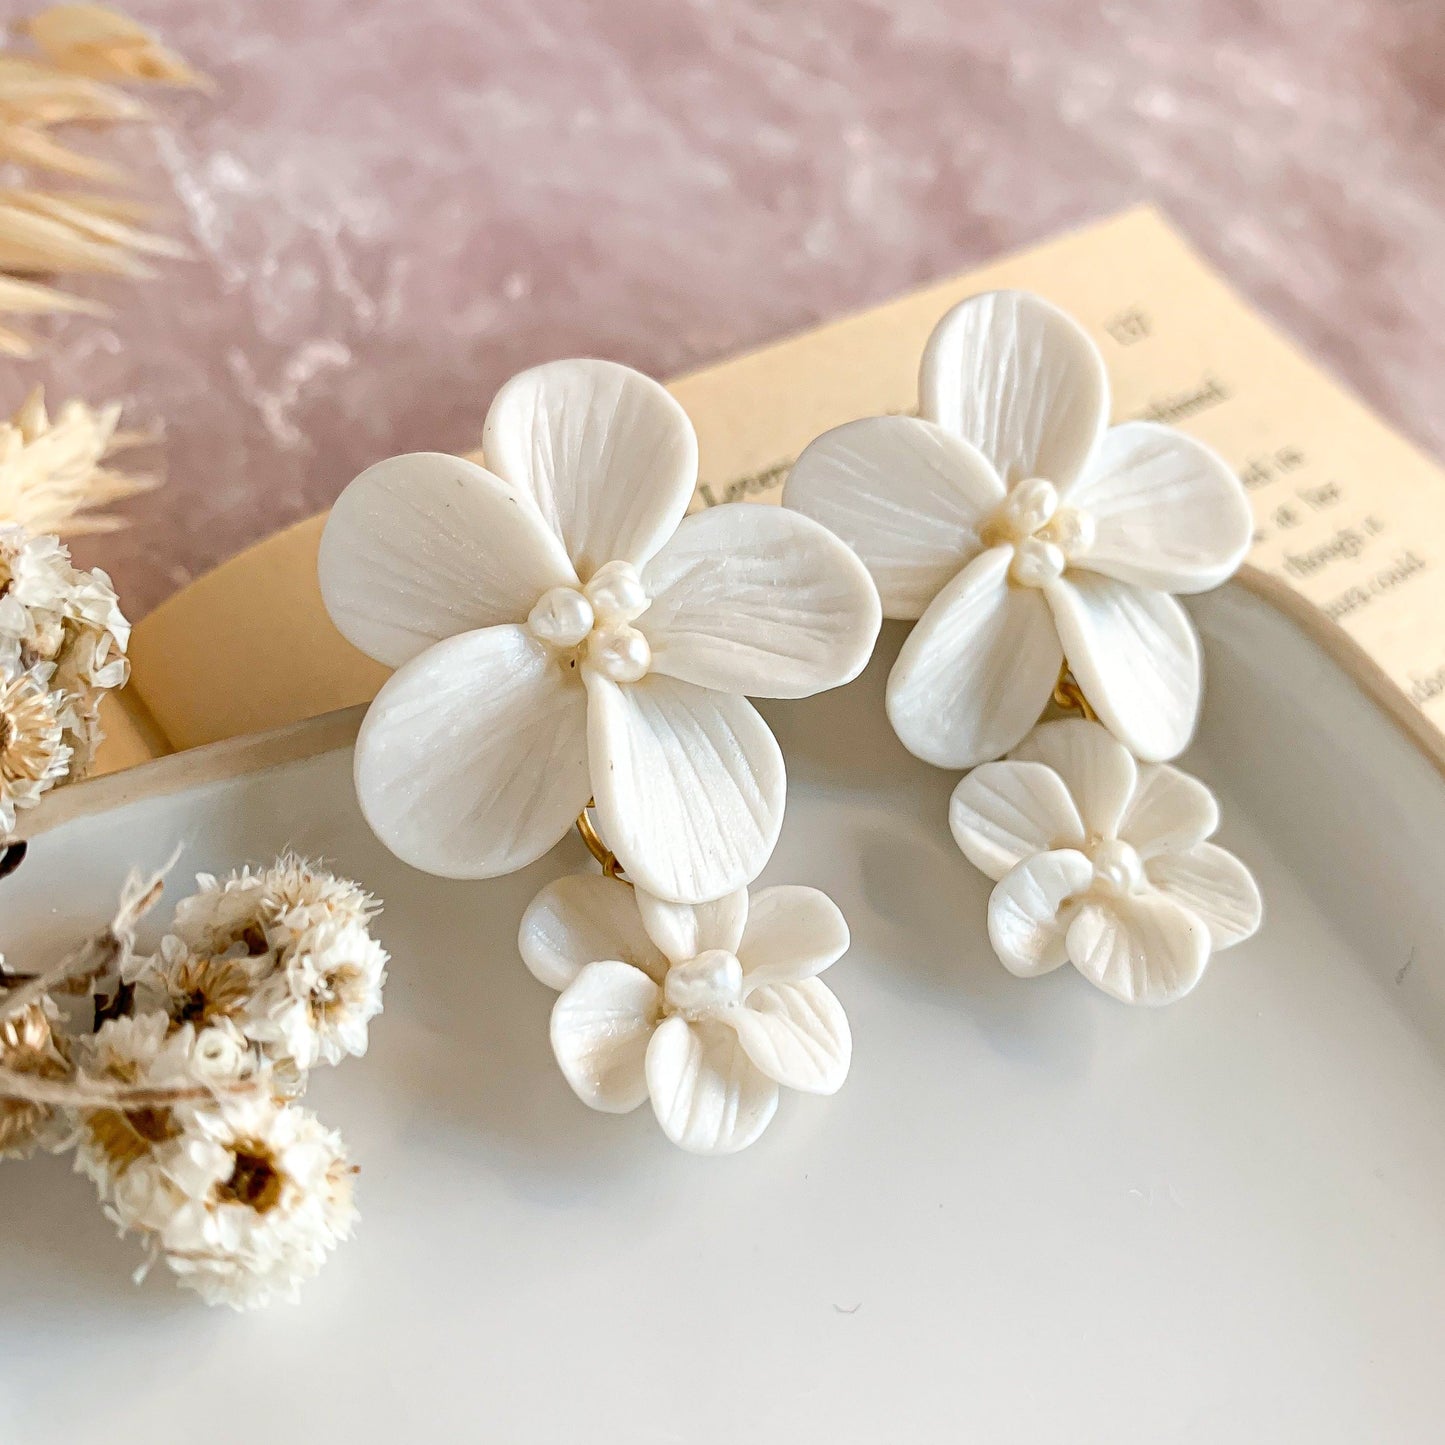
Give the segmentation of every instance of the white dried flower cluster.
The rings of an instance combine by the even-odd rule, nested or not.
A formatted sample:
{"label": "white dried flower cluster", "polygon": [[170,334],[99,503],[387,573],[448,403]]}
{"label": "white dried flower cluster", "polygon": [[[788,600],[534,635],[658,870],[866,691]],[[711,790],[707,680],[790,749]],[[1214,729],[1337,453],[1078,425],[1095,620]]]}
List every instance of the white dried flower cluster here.
{"label": "white dried flower cluster", "polygon": [[355,885],[289,855],[264,871],[242,870],[223,880],[201,874],[198,892],[178,907],[172,928],[153,957],[136,960],[127,970],[127,982],[136,985],[139,1004],[164,1011],[175,1023],[229,1021],[283,1077],[301,1083],[307,1070],[366,1052],[368,1023],[381,1011],[387,953],[368,932],[376,901]]}
{"label": "white dried flower cluster", "polygon": [[103,695],[127,681],[129,627],[106,573],[74,568],[67,550],[54,535],[30,536],[18,527],[0,526],[0,838],[15,829],[15,812],[34,805],[44,793],[61,781],[78,779],[88,771],[101,738],[99,710]]}
{"label": "white dried flower cluster", "polygon": [[[59,1012],[48,997],[0,1022],[0,1157],[18,1157],[40,1146],[75,1148],[75,1167],[94,1183],[107,1216],[206,1301],[246,1309],[293,1297],[355,1225],[352,1175],[341,1139],[296,1101],[310,1067],[366,1051],[368,1022],[379,1013],[387,955],[368,930],[379,905],[359,887],[288,854],[266,869],[198,879],[198,891],[179,905],[157,953],[138,957],[124,948],[107,974],[85,978],[96,989],[93,1030],[61,1033]],[[59,1081],[74,1099],[59,1105],[28,1079]]]}

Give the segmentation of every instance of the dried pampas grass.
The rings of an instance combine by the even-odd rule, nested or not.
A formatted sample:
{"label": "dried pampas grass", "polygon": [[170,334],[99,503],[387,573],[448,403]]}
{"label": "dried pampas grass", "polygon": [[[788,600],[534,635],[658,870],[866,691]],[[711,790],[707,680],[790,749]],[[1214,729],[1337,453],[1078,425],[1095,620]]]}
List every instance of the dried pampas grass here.
{"label": "dried pampas grass", "polygon": [[[35,52],[0,51],[0,161],[90,184],[121,185],[128,178],[116,167],[68,146],[53,134],[55,128],[71,124],[103,125],[149,119],[149,108],[108,81],[207,88],[210,82],[136,23],[100,5],[58,5],[12,28]],[[153,274],[143,258],[179,256],[184,250],[174,242],[145,228],[146,210],[121,197],[20,187],[0,191],[0,316],[57,313],[104,314],[99,303],[72,297],[35,277],[100,273],[141,280]],[[34,351],[34,338],[11,324],[0,324],[0,354],[23,358]]]}
{"label": "dried pampas grass", "polygon": [[112,531],[123,525],[120,519],[99,509],[155,487],[156,479],[148,474],[119,471],[104,464],[118,453],[153,440],[147,433],[118,430],[121,408],[117,403],[96,409],[79,400],[66,401],[52,417],[46,411],[43,388],[35,388],[11,420],[0,423],[0,525],[16,525],[32,536],[51,534],[81,535]]}

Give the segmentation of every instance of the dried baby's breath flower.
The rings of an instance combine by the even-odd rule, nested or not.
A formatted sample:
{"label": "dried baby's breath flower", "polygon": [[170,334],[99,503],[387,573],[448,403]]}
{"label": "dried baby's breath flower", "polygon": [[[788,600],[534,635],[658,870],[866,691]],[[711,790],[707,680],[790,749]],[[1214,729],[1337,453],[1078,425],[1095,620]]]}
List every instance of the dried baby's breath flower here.
{"label": "dried baby's breath flower", "polygon": [[[140,433],[117,431],[121,408],[117,403],[96,409],[74,398],[64,403],[52,417],[46,411],[43,388],[35,387],[11,420],[0,424],[0,519],[34,536],[64,532],[73,535],[110,531],[121,525],[118,518],[96,510],[154,487],[154,477],[116,471],[102,464],[111,456],[148,439]],[[18,285],[0,278],[0,306],[3,310],[7,286]]]}
{"label": "dried baby's breath flower", "polygon": [[135,984],[138,1008],[154,1008],[164,1014],[175,1029],[188,1024],[201,1028],[224,1021],[240,1025],[250,1012],[254,992],[273,966],[269,955],[222,953],[213,955],[194,953],[178,936],[166,935],[156,955],[134,959],[126,968],[126,981]]}
{"label": "dried baby's breath flower", "polygon": [[229,1018],[265,1052],[283,1092],[298,1092],[309,1068],[365,1053],[368,1023],[381,1011],[387,953],[367,931],[378,904],[360,887],[288,854],[267,870],[243,869],[223,880],[200,874],[198,892],[178,905],[171,930],[153,957],[134,960],[126,974],[145,1000],[178,1022]]}
{"label": "dried baby's breath flower", "polygon": [[284,964],[276,969],[257,992],[246,1028],[248,1035],[264,1045],[269,1056],[304,1071],[322,1063],[337,1065],[346,1055],[359,1056],[367,1051],[369,1022],[381,1011],[387,953],[362,925],[324,923],[304,932]]}
{"label": "dried baby's breath flower", "polygon": [[64,729],[56,708],[56,698],[33,671],[26,671],[0,682],[0,838],[15,831],[17,811],[33,807],[42,796],[66,776],[73,754],[64,741]]}
{"label": "dried baby's breath flower", "polygon": [[[81,1062],[88,1079],[128,1085],[147,1085],[160,1089],[194,1084],[218,1086],[243,1080],[255,1073],[254,1054],[233,1024],[226,1020],[199,1029],[191,1022],[176,1028],[164,1012],[151,1012],[106,1020],[95,1034],[81,1041]],[[191,1104],[179,1101],[89,1110],[81,1114],[75,1167],[95,1182],[103,1198],[108,1196],[121,1176],[160,1145],[183,1134]]]}
{"label": "dried baby's breath flower", "polygon": [[127,681],[129,665],[124,654],[130,631],[108,577],[98,569],[88,572],[72,566],[67,549],[53,536],[28,537],[18,528],[0,528],[0,678],[26,674],[43,686],[62,729],[62,740],[69,751],[67,777],[72,781],[86,774],[102,736],[98,714],[103,695]]}
{"label": "dried baby's breath flower", "polygon": [[[0,1065],[20,1075],[49,1080],[65,1079],[72,1070],[66,1041],[54,1028],[58,1015],[53,1000],[44,995],[15,1016],[0,1023]],[[26,1157],[38,1147],[60,1148],[70,1133],[64,1113],[54,1106],[16,1097],[0,1097],[0,1159]]]}
{"label": "dried baby's breath flower", "polygon": [[332,1249],[351,1234],[356,1215],[351,1196],[351,1172],[340,1138],[299,1105],[259,1099],[187,1111],[182,1131],[150,1151],[117,1179],[106,1209],[123,1233],[136,1232],[161,1256],[183,1286],[196,1290],[209,1303],[247,1309],[296,1296],[300,1284],[317,1273]]}

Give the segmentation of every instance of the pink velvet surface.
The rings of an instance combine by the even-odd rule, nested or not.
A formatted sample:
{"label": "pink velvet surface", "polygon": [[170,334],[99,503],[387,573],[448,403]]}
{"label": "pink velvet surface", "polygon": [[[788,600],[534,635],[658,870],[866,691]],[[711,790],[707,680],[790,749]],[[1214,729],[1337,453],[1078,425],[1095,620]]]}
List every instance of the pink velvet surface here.
{"label": "pink velvet surface", "polygon": [[250,5],[137,0],[128,7],[218,80],[216,97],[158,95],[162,125],[95,138],[93,148],[131,164],[193,254],[144,287],[104,282],[85,288],[116,306],[113,320],[57,323],[43,359],[2,368],[5,402],[43,379],[52,397],[121,398],[132,425],[163,424],[165,488],[129,505],[130,530],[76,543],[78,558],[110,568],[133,617],[252,540],[325,505],[361,467],[399,450],[473,447],[492,390],[513,371],[549,356],[603,354],[667,377],[965,267],[1142,198],[1156,199],[1235,283],[1417,441],[1445,451],[1445,10],[1434,0],[1116,0],[1097,6],[1066,0],[275,0]]}

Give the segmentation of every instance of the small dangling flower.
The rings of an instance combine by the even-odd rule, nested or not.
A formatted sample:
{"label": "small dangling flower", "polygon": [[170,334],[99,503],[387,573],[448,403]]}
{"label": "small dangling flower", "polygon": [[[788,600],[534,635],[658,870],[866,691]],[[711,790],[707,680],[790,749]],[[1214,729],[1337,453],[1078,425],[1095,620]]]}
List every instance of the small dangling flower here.
{"label": "small dangling flower", "polygon": [[775,739],[747,696],[802,698],[851,680],[867,661],[881,620],[876,591],[855,555],[817,522],[776,508],[734,503],[684,517],[697,481],[697,440],[685,412],[660,384],[621,365],[569,359],[514,376],[497,394],[483,428],[488,470],[459,458],[427,453],[393,458],[365,471],[338,498],[322,538],[318,572],[325,605],[342,634],[367,655],[399,669],[374,699],[355,746],[355,780],[363,813],[382,841],[403,860],[436,875],[476,878],[510,873],[542,856],[565,834],[592,797],[608,842],[634,881],[661,897],[694,902],[719,896],[756,878],[778,838],[786,792],[783,760]]}
{"label": "small dangling flower", "polygon": [[697,1154],[732,1154],[755,1141],[774,1117],[781,1085],[816,1094],[834,1094],[845,1080],[851,1059],[851,1035],[842,1006],[818,976],[847,950],[850,935],[840,910],[823,892],[802,886],[771,886],[750,896],[744,889],[699,906],[669,903],[606,877],[590,874],[565,877],[545,887],[524,914],[518,940],[523,959],[537,979],[560,992],[550,1022],[553,1049],[565,1078],[582,1101],[601,1112],[629,1112],[648,1100],[670,1141]]}
{"label": "small dangling flower", "polygon": [[1166,426],[1132,421],[1109,429],[1109,386],[1099,349],[1074,321],[1039,296],[1006,290],[972,297],[945,314],[927,343],[920,382],[920,415],[857,420],[825,433],[804,449],[785,484],[783,504],[819,520],[856,550],[879,588],[885,616],[916,622],[889,675],[886,705],[894,730],[910,752],[937,766],[965,769],[998,757],[1016,745],[1040,717],[1065,663],[1102,722],[1141,759],[1164,760],[1184,750],[1196,724],[1202,684],[1199,638],[1175,595],[1216,588],[1238,568],[1252,540],[1252,517],[1242,484],[1210,448]]}
{"label": "small dangling flower", "polygon": [[1020,977],[1033,977],[1070,962],[1096,986],[1124,1002],[1157,1006],[1180,998],[1198,984],[1212,953],[1247,939],[1261,926],[1262,904],[1256,882],[1240,860],[1208,840],[1219,824],[1218,802],[1203,784],[1169,764],[1140,763],[1098,722],[1066,719],[1042,724],[1004,761],[987,763],[972,770],[955,789],[949,817],[954,837],[971,862],[996,882],[987,911],[990,940],[1005,967]]}

